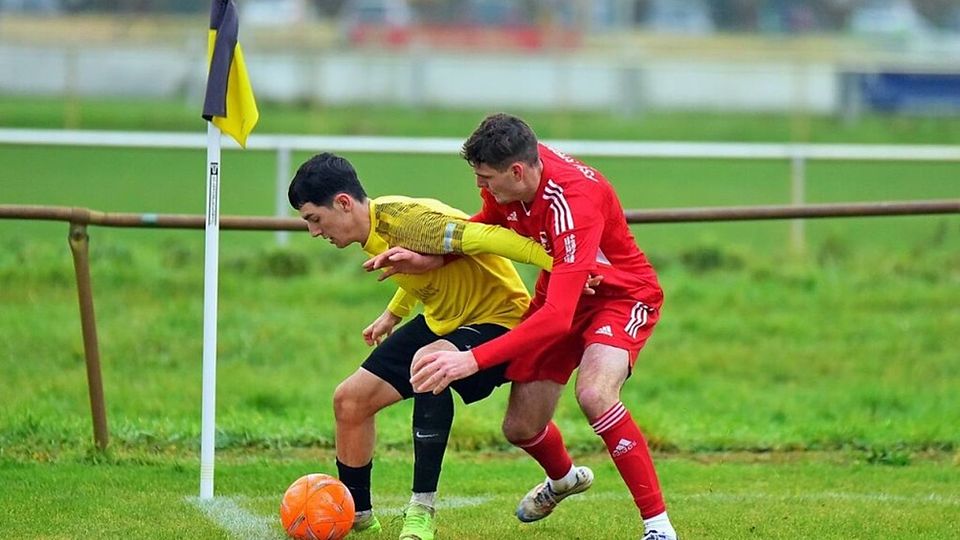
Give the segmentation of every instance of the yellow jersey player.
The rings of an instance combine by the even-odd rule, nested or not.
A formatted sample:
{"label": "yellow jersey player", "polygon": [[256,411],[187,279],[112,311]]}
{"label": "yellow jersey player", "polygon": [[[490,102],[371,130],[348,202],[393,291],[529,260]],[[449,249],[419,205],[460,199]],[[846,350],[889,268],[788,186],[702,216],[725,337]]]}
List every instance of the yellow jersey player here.
{"label": "yellow jersey player", "polygon": [[[405,511],[401,540],[432,540],[435,533],[434,518],[437,486],[454,410],[451,392],[415,394],[410,382],[410,370],[413,360],[431,352],[467,350],[502,335],[518,324],[529,305],[529,295],[511,262],[496,254],[460,257],[424,274],[393,274],[398,289],[383,313],[362,331],[366,344],[376,347],[356,371],[338,385],[334,395],[337,465],[340,480],[348,486],[356,504],[355,532],[381,530],[371,502],[371,474],[375,437],[375,416],[378,411],[404,399],[414,398],[413,439],[415,457],[411,500]],[[414,249],[444,241],[448,223],[465,221],[469,216],[438,201],[395,196],[368,198],[353,167],[345,158],[324,152],[311,158],[299,168],[288,190],[290,204],[299,211],[313,237],[323,237],[340,249],[356,243],[371,257],[398,246]],[[539,244],[504,228],[477,224],[465,240],[458,231],[457,246],[480,239],[497,244],[503,253],[517,260],[549,265],[551,261]],[[451,384],[467,404],[484,398],[505,381],[506,363]],[[422,313],[398,327],[402,319],[409,316],[418,302],[423,305]]]}

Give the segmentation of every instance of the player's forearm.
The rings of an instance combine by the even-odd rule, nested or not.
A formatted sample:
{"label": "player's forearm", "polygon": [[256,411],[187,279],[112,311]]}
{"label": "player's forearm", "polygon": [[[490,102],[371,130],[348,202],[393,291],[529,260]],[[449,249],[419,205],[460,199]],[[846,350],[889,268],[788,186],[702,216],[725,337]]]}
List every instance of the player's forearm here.
{"label": "player's forearm", "polygon": [[473,349],[474,356],[481,370],[507,361],[517,359],[517,351],[530,350],[532,343],[538,348],[545,346],[570,330],[581,291],[588,275],[586,271],[552,275],[548,288],[546,301],[543,306],[522,322],[515,328],[502,336]]}

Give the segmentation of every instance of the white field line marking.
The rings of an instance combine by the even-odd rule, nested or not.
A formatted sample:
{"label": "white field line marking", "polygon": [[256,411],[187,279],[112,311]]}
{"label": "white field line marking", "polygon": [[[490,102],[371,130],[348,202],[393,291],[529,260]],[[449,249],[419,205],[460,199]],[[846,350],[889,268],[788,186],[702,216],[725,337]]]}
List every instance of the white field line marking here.
{"label": "white field line marking", "polygon": [[[216,497],[211,500],[202,501],[193,496],[187,499],[190,503],[199,508],[208,519],[229,533],[232,537],[240,539],[278,539],[284,537],[274,525],[280,520],[277,514],[265,516],[254,514],[241,506],[244,501],[276,501],[279,508],[279,497],[269,496],[249,497],[238,496],[234,497]],[[437,502],[438,510],[465,508],[479,506],[493,500],[491,496],[476,496],[472,497],[448,497]],[[378,516],[394,516],[402,514],[405,504],[395,505],[405,498],[397,497],[385,497],[386,500],[395,504],[387,507],[374,505]]]}
{"label": "white field line marking", "polygon": [[[472,497],[451,497],[441,498],[437,503],[437,510],[439,511],[480,506],[495,499],[493,496],[474,496]],[[394,503],[389,506],[382,506],[378,505],[379,500],[374,500],[374,507],[376,515],[393,516],[402,514],[408,499],[404,498],[390,498],[386,500]]]}
{"label": "white field line marking", "polygon": [[[472,507],[480,506],[496,499],[495,496],[462,496],[441,497],[437,502],[438,511]],[[401,515],[407,504],[408,498],[401,496],[388,496],[381,497],[374,496],[374,510],[377,515],[390,516]],[[269,496],[244,497],[234,497],[235,500],[246,500],[260,502],[276,500],[279,508],[279,496]]]}
{"label": "white field line marking", "polygon": [[211,500],[201,500],[196,497],[188,497],[188,501],[195,506],[211,521],[229,533],[233,538],[244,539],[278,539],[283,538],[282,534],[273,524],[280,518],[273,516],[267,517],[257,515],[243,508],[235,497],[216,497]]}
{"label": "white field line marking", "polygon": [[[783,502],[802,501],[855,501],[880,504],[897,503],[960,506],[960,498],[936,494],[911,496],[876,493],[823,492],[803,494],[729,493],[699,493],[666,495],[669,501],[709,501],[728,502],[773,501]],[[264,516],[250,512],[240,505],[245,501],[255,502],[276,501],[279,506],[279,496],[263,496],[253,497],[240,496],[230,497],[217,497],[209,501],[201,501],[194,496],[186,499],[200,510],[207,518],[228,532],[232,537],[240,539],[279,539],[284,537],[275,525],[278,519],[276,514]],[[492,502],[506,501],[515,502],[520,495],[497,494],[465,497],[446,497],[438,501],[438,510],[449,510],[479,506]],[[407,498],[400,496],[385,496],[374,500],[376,515],[393,516],[402,514]],[[629,500],[629,493],[624,492],[592,492],[572,497],[567,501],[584,503],[592,501],[618,499]]]}

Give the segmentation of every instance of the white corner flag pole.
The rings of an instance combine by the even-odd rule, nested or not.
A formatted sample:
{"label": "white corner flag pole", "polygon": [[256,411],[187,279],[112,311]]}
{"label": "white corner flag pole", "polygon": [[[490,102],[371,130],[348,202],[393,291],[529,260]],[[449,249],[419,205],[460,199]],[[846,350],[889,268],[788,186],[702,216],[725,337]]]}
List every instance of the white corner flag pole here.
{"label": "white corner flag pole", "polygon": [[205,241],[204,288],[203,350],[202,361],[202,408],[201,431],[200,500],[213,499],[214,485],[215,417],[216,389],[218,277],[220,172],[221,130],[212,123],[208,121]]}

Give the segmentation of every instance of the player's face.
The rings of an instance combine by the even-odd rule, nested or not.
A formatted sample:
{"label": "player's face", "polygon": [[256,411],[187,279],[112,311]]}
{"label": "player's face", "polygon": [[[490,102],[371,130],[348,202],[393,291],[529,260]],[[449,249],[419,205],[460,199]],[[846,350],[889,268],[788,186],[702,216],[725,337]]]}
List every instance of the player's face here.
{"label": "player's face", "polygon": [[306,221],[309,233],[314,237],[323,237],[338,248],[343,248],[357,241],[363,241],[356,238],[356,228],[351,219],[351,214],[342,207],[335,198],[331,207],[316,205],[310,202],[304,203],[299,212],[302,219]]}
{"label": "player's face", "polygon": [[473,167],[476,179],[477,186],[482,189],[486,189],[500,205],[520,200],[520,181],[523,171],[521,163],[514,163],[503,171],[499,171],[487,164],[483,164]]}

